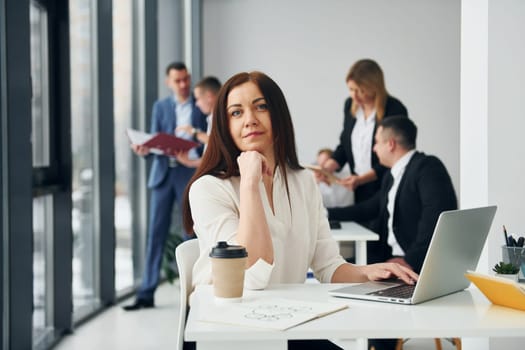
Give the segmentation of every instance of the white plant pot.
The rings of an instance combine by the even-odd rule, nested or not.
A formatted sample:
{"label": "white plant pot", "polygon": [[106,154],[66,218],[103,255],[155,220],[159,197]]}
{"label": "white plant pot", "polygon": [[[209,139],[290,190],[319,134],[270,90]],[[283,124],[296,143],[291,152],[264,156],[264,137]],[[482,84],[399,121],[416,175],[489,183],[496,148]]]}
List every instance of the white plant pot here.
{"label": "white plant pot", "polygon": [[518,273],[514,274],[502,274],[496,273],[496,276],[509,279],[514,281],[517,282],[518,282]]}

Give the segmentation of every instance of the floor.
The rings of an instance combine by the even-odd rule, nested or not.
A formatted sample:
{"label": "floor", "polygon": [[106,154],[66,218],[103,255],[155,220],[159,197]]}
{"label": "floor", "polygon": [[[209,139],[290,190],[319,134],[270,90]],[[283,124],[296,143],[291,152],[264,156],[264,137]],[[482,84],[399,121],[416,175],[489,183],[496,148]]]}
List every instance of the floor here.
{"label": "floor", "polygon": [[111,308],[86,322],[76,329],[74,333],[63,338],[54,349],[59,350],[90,350],[94,349],[135,350],[173,349],[176,342],[179,306],[179,291],[178,280],[174,284],[164,283],[159,288],[156,294],[156,307],[151,309],[144,309],[133,312],[125,312],[120,306],[130,303],[132,299],[124,301],[120,304]]}
{"label": "floor", "polygon": [[[109,309],[83,324],[75,330],[73,334],[64,337],[54,349],[59,350],[87,350],[97,349],[150,350],[173,349],[176,342],[176,336],[178,320],[179,302],[179,291],[178,280],[174,284],[164,283],[159,288],[156,295],[156,308],[131,312],[126,312],[122,310],[121,306],[129,303],[133,300],[127,300]],[[404,345],[404,350],[435,350],[433,339],[411,339]],[[443,341],[443,350],[454,349],[447,341]],[[351,346],[346,350],[352,350]]]}

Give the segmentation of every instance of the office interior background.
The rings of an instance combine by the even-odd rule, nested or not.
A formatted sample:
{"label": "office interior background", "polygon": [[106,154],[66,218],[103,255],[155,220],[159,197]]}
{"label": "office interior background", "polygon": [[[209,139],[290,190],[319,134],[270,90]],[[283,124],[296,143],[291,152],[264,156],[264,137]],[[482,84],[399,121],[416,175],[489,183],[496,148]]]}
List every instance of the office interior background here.
{"label": "office interior background", "polygon": [[[141,276],[147,225],[147,164],[131,153],[124,129],[131,127],[147,131],[153,101],[170,93],[164,85],[164,67],[173,60],[186,61],[194,82],[206,75],[214,75],[223,81],[234,73],[246,70],[260,70],[269,74],[283,89],[293,115],[300,161],[312,163],[318,148],[336,146],[342,126],[342,104],[348,93],[344,78],[351,63],[366,56],[375,59],[383,67],[389,92],[403,101],[419,128],[418,149],[442,158],[449,171],[463,208],[497,203],[498,209],[478,270],[486,272],[501,258],[502,224],[512,233],[524,235],[525,149],[521,144],[525,122],[521,104],[525,97],[525,47],[521,44],[525,33],[525,2],[518,0],[373,0],[285,0],[0,0],[1,217],[0,266],[1,349],[47,349],[69,332],[134,290]],[[477,339],[464,343],[464,349],[496,349],[520,344],[518,339]]]}

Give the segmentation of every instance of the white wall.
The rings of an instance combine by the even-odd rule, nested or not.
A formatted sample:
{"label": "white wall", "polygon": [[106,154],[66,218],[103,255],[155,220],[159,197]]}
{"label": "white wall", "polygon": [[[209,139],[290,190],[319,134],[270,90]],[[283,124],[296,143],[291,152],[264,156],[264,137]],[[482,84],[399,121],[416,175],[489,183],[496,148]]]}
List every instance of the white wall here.
{"label": "white wall", "polygon": [[184,61],[183,18],[183,9],[181,0],[158,0],[158,53],[158,97],[163,98],[174,93],[166,86],[165,81],[166,76],[165,71],[168,64],[175,61]]}
{"label": "white wall", "polygon": [[[488,205],[488,109],[487,105],[488,91],[488,0],[463,0],[461,12],[461,96],[460,123],[460,187],[461,207],[471,207]],[[462,338],[462,348],[466,350],[489,350],[489,338]],[[476,271],[488,272],[488,245],[486,244],[479,261]]]}
{"label": "white wall", "polygon": [[497,204],[498,208],[487,244],[488,250],[484,265],[479,268],[487,270],[501,259],[501,246],[504,242],[502,228],[504,223],[511,234],[525,235],[525,222],[522,217],[525,207],[522,197],[525,193],[525,183],[522,179],[525,172],[525,149],[519,142],[523,136],[525,125],[521,103],[525,98],[525,69],[523,65],[525,61],[525,46],[518,44],[525,33],[525,2],[518,0],[463,0],[462,50],[461,127],[461,188],[462,206],[472,206],[490,204]]}
{"label": "white wall", "polygon": [[[488,205],[488,197],[488,73],[488,0],[462,0],[461,33],[461,81],[460,156],[460,195],[461,199],[460,206],[464,208]],[[484,272],[488,271],[488,248],[487,244],[480,258],[477,270]]]}
{"label": "white wall", "polygon": [[[510,233],[525,236],[525,148],[523,144],[525,127],[525,113],[522,105],[525,100],[525,47],[522,42],[525,35],[525,2],[518,0],[489,0],[489,8],[488,97],[488,137],[489,151],[488,155],[489,163],[489,201],[499,205],[499,210],[495,222],[497,233],[491,238],[489,256],[499,259],[501,255],[499,246],[503,244],[502,224],[505,224]],[[491,263],[495,263],[497,259],[492,259]]]}
{"label": "white wall", "polygon": [[[522,42],[525,35],[525,3],[521,0],[489,0],[488,13],[488,131],[488,193],[490,202],[498,204],[499,208],[488,243],[489,251],[489,267],[501,259],[500,247],[503,242],[502,225],[505,224],[510,234],[525,236],[525,148],[523,144],[525,125],[525,116],[523,105],[525,98],[525,47]],[[490,339],[490,349],[523,349],[523,339]]]}
{"label": "white wall", "polygon": [[441,158],[449,170],[458,193],[459,180],[460,2],[451,0],[441,1],[384,0],[366,1],[357,0],[337,1],[289,0],[285,1],[273,0],[203,0],[203,75],[217,75],[223,81],[239,71],[261,70],[270,75],[283,88],[294,120],[299,157],[302,162],[312,162],[319,147],[335,147],[342,129],[343,117],[343,101],[348,95],[344,77],[352,63],[361,58],[373,58],[383,67],[388,91],[403,101],[419,128],[418,148]]}

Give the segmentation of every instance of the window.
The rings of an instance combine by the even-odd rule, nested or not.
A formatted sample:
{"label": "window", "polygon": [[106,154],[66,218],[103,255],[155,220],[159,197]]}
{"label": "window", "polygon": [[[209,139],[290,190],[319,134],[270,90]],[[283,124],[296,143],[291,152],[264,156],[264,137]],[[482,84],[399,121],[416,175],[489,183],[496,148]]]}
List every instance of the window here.
{"label": "window", "polygon": [[114,114],[115,166],[116,179],[115,188],[115,227],[116,231],[115,274],[115,287],[117,291],[123,290],[133,286],[134,280],[133,269],[132,246],[133,242],[132,235],[132,217],[131,203],[133,198],[132,175],[132,155],[125,132],[127,127],[132,126],[132,38],[133,34],[132,21],[132,3],[128,0],[113,0],[113,46],[114,94]]}
{"label": "window", "polygon": [[33,280],[33,302],[34,306],[33,317],[33,338],[35,344],[42,343],[47,337],[51,335],[53,328],[52,300],[53,296],[52,289],[52,270],[50,262],[53,255],[52,248],[52,234],[53,230],[52,221],[52,196],[48,195],[34,198],[33,203]]}
{"label": "window", "polygon": [[96,207],[97,184],[96,151],[97,110],[96,49],[95,23],[94,19],[96,2],[89,0],[69,0],[70,26],[71,112],[72,182],[72,199],[73,203],[72,216],[73,242],[73,302],[75,318],[77,319],[90,311],[99,304],[99,298],[97,285],[98,275],[95,268],[99,256],[96,231],[98,232],[96,225],[98,221]]}
{"label": "window", "polygon": [[[31,106],[32,124],[32,138],[33,168],[47,169],[51,164],[49,97],[48,56],[48,26],[46,9],[37,2],[33,0],[30,4],[31,75],[32,79],[32,102]],[[34,197],[33,204],[33,341],[36,344],[43,342],[48,337],[52,335],[53,325],[52,282],[52,254],[51,250],[52,244],[52,216],[53,204],[50,196]]]}

